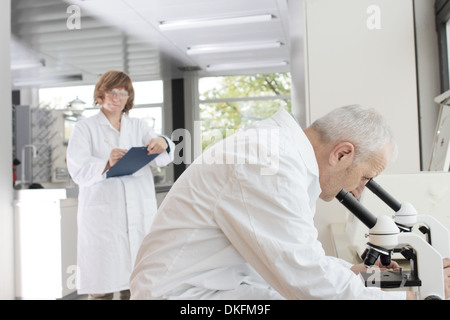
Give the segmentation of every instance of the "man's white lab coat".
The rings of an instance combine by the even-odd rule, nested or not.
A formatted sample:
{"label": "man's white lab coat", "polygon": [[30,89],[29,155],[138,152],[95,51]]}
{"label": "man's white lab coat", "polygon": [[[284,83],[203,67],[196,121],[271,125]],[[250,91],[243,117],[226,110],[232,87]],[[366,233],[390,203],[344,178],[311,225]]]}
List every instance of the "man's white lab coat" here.
{"label": "man's white lab coat", "polygon": [[176,182],[163,202],[156,216],[150,232],[145,238],[139,251],[130,282],[131,299],[338,299],[405,298],[405,293],[387,293],[375,288],[365,288],[361,279],[352,272],[348,263],[333,257],[326,257],[313,222],[316,202],[321,191],[318,178],[318,167],[312,146],[300,127],[291,115],[282,109],[272,117],[215,145],[193,163]]}
{"label": "man's white lab coat", "polygon": [[[151,138],[157,137],[143,120],[132,118],[125,114],[122,115],[120,132],[114,128],[101,110],[96,116],[79,121],[74,127],[68,144],[67,159],[68,170],[74,182],[78,184],[79,188],[77,222],[78,220],[77,273],[78,293],[106,293],[129,289],[129,277],[132,270],[137,251],[150,226],[157,209],[153,177],[150,167],[146,166],[133,175],[106,179],[106,175],[103,173],[113,146],[126,149],[145,145]],[[171,152],[170,156],[165,151],[151,163],[156,166],[164,166],[173,160],[174,143],[167,138]]]}

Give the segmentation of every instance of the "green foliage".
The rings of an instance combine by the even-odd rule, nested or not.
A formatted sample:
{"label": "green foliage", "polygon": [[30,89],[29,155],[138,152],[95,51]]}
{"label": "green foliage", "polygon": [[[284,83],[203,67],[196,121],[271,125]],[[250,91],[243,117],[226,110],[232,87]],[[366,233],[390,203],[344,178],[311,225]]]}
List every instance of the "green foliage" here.
{"label": "green foliage", "polygon": [[[255,122],[269,117],[281,108],[291,111],[291,102],[290,97],[291,81],[289,73],[278,73],[276,74],[230,76],[220,78],[218,83],[215,87],[200,93],[200,99],[207,102],[200,104],[200,118],[202,122],[202,150],[233,133],[239,129],[244,128]],[[273,99],[267,99],[264,97],[273,97]]]}

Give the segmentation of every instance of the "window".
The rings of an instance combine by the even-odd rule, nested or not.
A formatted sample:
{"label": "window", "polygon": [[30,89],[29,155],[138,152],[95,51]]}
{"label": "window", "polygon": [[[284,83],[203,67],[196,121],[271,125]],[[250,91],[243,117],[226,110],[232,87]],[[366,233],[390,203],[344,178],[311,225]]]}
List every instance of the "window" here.
{"label": "window", "polygon": [[[55,126],[55,136],[50,133],[46,136],[62,137],[64,144],[66,146],[72,130],[77,121],[81,118],[88,118],[98,113],[99,109],[93,105],[93,97],[95,85],[48,88],[39,89],[39,106],[48,108],[56,120],[55,124],[62,123]],[[146,120],[153,129],[156,134],[162,134],[163,130],[163,81],[145,81],[141,82],[133,82],[135,93],[134,107],[129,113],[130,116]],[[168,177],[166,177],[166,168],[158,168],[154,170],[155,183],[156,185],[165,183]],[[65,167],[64,158],[60,155],[66,152],[62,150],[55,150],[52,154],[52,161],[57,163],[57,168]],[[79,112],[67,108],[70,102],[77,98],[85,102],[85,109]],[[48,181],[57,182],[54,177],[48,177]],[[39,145],[44,143],[41,141],[33,141],[34,144]],[[55,141],[51,144],[57,146],[62,143]],[[37,138],[43,136],[36,134]],[[56,159],[58,153],[60,156]]]}
{"label": "window", "polygon": [[[65,111],[66,124],[65,133],[66,140],[70,135],[71,128],[73,123],[77,121],[79,117],[88,117],[92,116],[98,112],[98,108],[94,108],[93,101],[94,85],[81,86],[39,89],[39,102],[41,106],[47,106],[51,109]],[[146,81],[132,83],[135,90],[135,107],[129,112],[130,116],[145,119],[157,134],[161,134],[163,121],[162,109],[163,105],[163,81]],[[85,102],[85,110],[79,115],[72,116],[67,109],[69,102],[77,98]]]}
{"label": "window", "polygon": [[449,70],[450,62],[449,54],[450,38],[450,0],[437,0],[435,3],[436,17],[436,21],[439,40],[438,42],[439,44],[440,68],[441,72],[441,92],[444,92],[450,89],[450,74]]}
{"label": "window", "polygon": [[61,110],[66,109],[69,102],[73,100],[78,97],[78,98],[86,103],[86,108],[93,108],[93,99],[94,85],[87,85],[85,86],[61,87],[53,88],[49,88],[39,89],[39,101],[40,105],[45,105],[49,107],[54,110]]}
{"label": "window", "polygon": [[[441,93],[447,92],[450,88],[450,0],[436,0],[435,4],[436,14],[436,22],[439,40],[440,79],[441,81]],[[450,136],[450,109],[441,104],[440,111],[433,144],[431,162],[430,160],[429,170],[440,171],[446,171],[450,170],[450,146],[449,142]]]}
{"label": "window", "polygon": [[201,78],[199,81],[199,103],[202,137],[202,150],[203,150],[220,140],[232,134],[237,130],[248,126],[255,122],[269,117],[281,108],[291,111],[291,102],[290,95],[291,81],[289,73],[279,73],[275,74],[268,74]]}
{"label": "window", "polygon": [[[449,57],[450,49],[449,51],[450,41],[450,21],[449,19],[446,23],[445,31],[446,35],[446,47],[445,52],[444,54],[446,55],[445,58],[447,62],[446,63],[447,67],[444,73],[445,73],[445,75],[447,83],[450,83],[450,74],[449,70],[450,66],[449,60],[450,62],[450,55]],[[450,89],[450,88],[446,88],[446,89]]]}

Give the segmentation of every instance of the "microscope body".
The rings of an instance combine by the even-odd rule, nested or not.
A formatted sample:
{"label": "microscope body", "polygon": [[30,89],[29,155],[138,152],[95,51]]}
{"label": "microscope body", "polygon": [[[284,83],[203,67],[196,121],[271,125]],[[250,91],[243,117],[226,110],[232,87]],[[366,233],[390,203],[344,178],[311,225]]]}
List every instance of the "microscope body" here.
{"label": "microscope body", "polygon": [[373,266],[377,259],[377,254],[384,265],[389,265],[391,260],[391,254],[395,251],[399,251],[409,260],[411,269],[410,271],[378,271],[368,272],[361,275],[365,282],[366,286],[378,286],[382,288],[394,288],[417,287],[418,299],[445,299],[443,266],[443,262],[441,254],[419,235],[411,232],[400,232],[394,221],[387,216],[379,216],[374,227],[369,230],[369,241],[367,244],[367,253],[363,262],[369,267]]}
{"label": "microscope body", "polygon": [[411,232],[413,227],[417,225],[423,225],[418,229],[426,235],[428,243],[436,249],[440,253],[443,258],[450,258],[450,232],[436,219],[432,216],[428,215],[419,215],[412,204],[406,202],[401,204],[401,208],[395,213],[395,222],[403,232]]}
{"label": "microscope body", "polygon": [[347,208],[362,222],[369,228],[368,241],[366,245],[367,249],[363,258],[366,265],[371,268],[379,258],[384,265],[389,265],[391,261],[391,256],[394,251],[399,251],[410,261],[411,272],[397,271],[377,271],[362,273],[361,276],[365,281],[365,286],[375,286],[383,288],[394,288],[417,287],[418,295],[418,299],[445,299],[443,265],[443,260],[441,254],[420,236],[412,232],[401,232],[394,220],[386,216],[376,217],[362,205],[351,194],[343,190],[335,197]]}
{"label": "microscope body", "polygon": [[427,238],[427,242],[439,252],[443,258],[450,258],[450,234],[449,230],[431,215],[420,215],[412,204],[408,202],[401,203],[395,199],[377,183],[372,179],[367,183],[366,187],[370,190],[390,207],[394,210],[395,214],[394,221],[402,232],[412,232],[414,226],[422,225],[419,229]]}

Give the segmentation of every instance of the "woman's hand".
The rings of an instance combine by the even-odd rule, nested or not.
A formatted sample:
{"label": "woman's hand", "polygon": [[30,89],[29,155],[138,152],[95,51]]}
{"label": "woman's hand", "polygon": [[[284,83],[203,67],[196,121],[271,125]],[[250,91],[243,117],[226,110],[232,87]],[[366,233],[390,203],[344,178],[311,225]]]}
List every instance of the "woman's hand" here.
{"label": "woman's hand", "polygon": [[164,151],[168,148],[168,145],[165,139],[161,137],[157,137],[150,140],[147,144],[147,148],[148,154],[151,154],[160,153]]}
{"label": "woman's hand", "polygon": [[111,151],[108,163],[110,167],[114,166],[126,153],[127,151],[126,149],[122,149],[116,148]]}
{"label": "woman's hand", "polygon": [[127,151],[128,150],[124,149],[115,148],[111,151],[109,159],[107,163],[103,172],[104,173],[117,163],[123,156]]}

